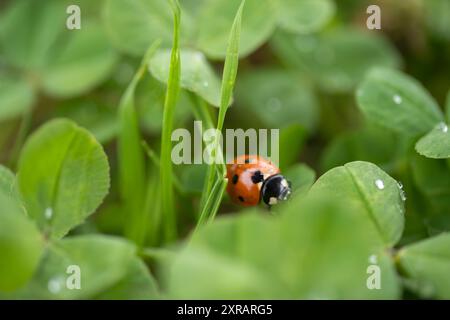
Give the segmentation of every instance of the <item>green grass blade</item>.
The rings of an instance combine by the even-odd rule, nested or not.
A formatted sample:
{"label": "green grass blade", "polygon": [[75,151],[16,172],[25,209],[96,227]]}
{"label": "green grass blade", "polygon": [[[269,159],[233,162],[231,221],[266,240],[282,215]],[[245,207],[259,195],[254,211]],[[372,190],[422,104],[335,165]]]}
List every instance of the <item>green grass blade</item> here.
{"label": "green grass blade", "polygon": [[171,137],[173,126],[174,109],[175,109],[180,88],[180,62],[179,39],[180,9],[177,0],[171,1],[174,17],[174,23],[173,44],[170,63],[169,77],[165,99],[164,107],[161,145],[161,164],[160,168],[161,190],[164,234],[164,238],[166,242],[174,240],[177,234],[176,219],[174,207],[173,176],[173,172],[171,157],[171,150],[172,148]]}
{"label": "green grass blade", "polygon": [[[222,130],[225,117],[227,111],[230,103],[235,83],[238,68],[239,58],[239,48],[241,29],[242,13],[245,2],[245,0],[243,0],[236,14],[231,30],[224,67],[221,89],[221,100],[216,128],[219,133]],[[219,167],[214,163],[209,167],[206,179],[205,190],[204,194],[209,195],[212,190],[215,179],[222,179],[226,172],[224,161],[221,161],[221,165]],[[216,138],[214,142],[213,155],[216,156],[222,157],[222,152],[220,149],[219,140],[220,136],[216,134]],[[206,202],[202,208],[200,218],[205,211]],[[211,216],[215,216],[215,212],[211,211],[206,215]],[[216,177],[216,170],[218,175]]]}
{"label": "green grass blade", "polygon": [[159,45],[159,41],[151,45],[143,59],[139,68],[131,82],[127,88],[121,100],[119,110],[119,124],[118,147],[120,194],[123,202],[124,210],[127,214],[124,233],[127,237],[133,241],[138,242],[141,225],[141,220],[142,206],[144,202],[146,186],[145,157],[141,145],[141,138],[139,128],[137,112],[135,108],[134,95],[136,87],[145,72],[148,61]]}
{"label": "green grass blade", "polygon": [[144,227],[140,235],[140,239],[145,242],[152,246],[157,245],[160,239],[160,230],[162,213],[161,209],[160,183],[159,170],[153,170],[149,174],[146,192],[146,197],[143,211],[144,211],[143,217],[141,222]]}
{"label": "green grass blade", "polygon": [[[208,105],[205,100],[195,94],[191,94],[190,96],[193,103],[193,113],[196,120],[202,121],[202,125],[205,125],[205,129],[207,130],[214,127],[210,112],[209,113]],[[201,210],[203,210],[205,204],[209,194],[207,190],[207,186],[206,181],[203,187],[203,190],[200,201],[200,209],[197,213],[197,217],[201,216]],[[206,177],[210,175],[209,171],[214,170],[214,167],[210,166],[209,165]]]}
{"label": "green grass blade", "polygon": [[222,199],[223,194],[226,188],[229,179],[223,178],[218,178],[215,182],[213,187],[207,199],[204,207],[202,211],[197,225],[196,230],[202,225],[207,222],[212,222],[219,207]]}
{"label": "green grass blade", "polygon": [[[152,148],[144,141],[142,141],[142,144],[145,151],[148,157],[152,163],[153,163],[156,168],[160,169],[161,163],[161,162],[160,158]],[[173,179],[173,184],[178,193],[182,193],[184,192],[182,186],[182,184],[178,177],[174,174],[172,175]]]}

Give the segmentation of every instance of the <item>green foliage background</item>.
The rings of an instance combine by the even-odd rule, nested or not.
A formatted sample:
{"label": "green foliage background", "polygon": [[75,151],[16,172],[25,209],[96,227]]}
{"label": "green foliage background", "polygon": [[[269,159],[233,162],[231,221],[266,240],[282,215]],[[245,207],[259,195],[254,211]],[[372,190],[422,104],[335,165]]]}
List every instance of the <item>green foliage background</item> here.
{"label": "green foliage background", "polygon": [[[450,99],[450,2],[446,0],[393,1],[269,0],[176,0],[14,0],[0,3],[0,299],[158,299],[163,298],[224,299],[355,299],[450,298]],[[292,182],[295,194],[289,201],[269,210],[261,206],[247,211],[231,203],[224,192],[227,182],[221,165],[171,165],[171,131],[182,126],[193,132],[193,120],[202,120],[204,128],[280,128],[280,168]],[[371,3],[381,6],[382,30],[366,29],[367,8]],[[81,30],[66,29],[66,7],[75,4],[81,8]],[[66,288],[67,266],[78,265],[81,269],[81,290]],[[381,288],[370,290],[366,284],[373,264],[381,271]]]}

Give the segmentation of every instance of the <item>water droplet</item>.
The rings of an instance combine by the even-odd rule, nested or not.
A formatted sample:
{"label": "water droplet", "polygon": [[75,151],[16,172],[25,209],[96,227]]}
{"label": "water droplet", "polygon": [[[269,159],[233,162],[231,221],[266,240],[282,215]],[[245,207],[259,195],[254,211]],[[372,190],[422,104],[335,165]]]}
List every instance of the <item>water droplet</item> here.
{"label": "water droplet", "polygon": [[402,201],[406,201],[407,198],[406,195],[405,191],[401,189],[400,192],[400,196]]}
{"label": "water droplet", "polygon": [[384,189],[384,183],[381,179],[377,179],[375,182],[376,187],[380,190]]}
{"label": "water droplet", "polygon": [[47,207],[44,214],[46,219],[50,220],[52,218],[53,212],[52,208],[49,207],[48,209]]}
{"label": "water droplet", "polygon": [[394,95],[393,97],[393,101],[397,104],[398,104],[402,103],[402,99],[401,96],[397,95]]}
{"label": "water droplet", "polygon": [[397,181],[397,185],[399,190],[400,196],[402,200],[402,201],[406,201],[407,197],[406,199],[406,194],[404,190],[403,189],[403,185],[401,181]]}
{"label": "water droplet", "polygon": [[204,81],[203,84],[204,87],[208,87],[209,85],[208,81]]}
{"label": "water droplet", "polygon": [[438,129],[445,133],[449,132],[448,131],[448,126],[444,123],[443,122],[438,125]]}
{"label": "water droplet", "polygon": [[60,277],[56,277],[51,279],[50,279],[47,286],[49,291],[54,294],[55,294],[61,291],[63,279]]}
{"label": "water droplet", "polygon": [[374,254],[372,254],[369,258],[369,263],[372,264],[377,264],[377,256]]}
{"label": "water droplet", "polygon": [[277,98],[270,98],[267,102],[267,108],[271,110],[270,111],[274,112],[279,110],[281,107],[281,101]]}

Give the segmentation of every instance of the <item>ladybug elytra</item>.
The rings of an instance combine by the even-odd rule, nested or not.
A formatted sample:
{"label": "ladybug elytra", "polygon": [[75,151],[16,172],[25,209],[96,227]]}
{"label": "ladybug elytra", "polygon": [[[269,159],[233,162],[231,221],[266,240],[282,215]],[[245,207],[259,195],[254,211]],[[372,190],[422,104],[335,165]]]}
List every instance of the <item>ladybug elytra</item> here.
{"label": "ladybug elytra", "polygon": [[278,201],[287,199],[291,193],[291,189],[290,182],[285,179],[283,175],[281,175],[278,167],[270,161],[258,155],[242,155],[233,160],[233,164],[227,164],[227,174],[228,182],[227,191],[233,201],[245,206],[253,206],[259,204],[261,200],[269,206],[275,205]]}

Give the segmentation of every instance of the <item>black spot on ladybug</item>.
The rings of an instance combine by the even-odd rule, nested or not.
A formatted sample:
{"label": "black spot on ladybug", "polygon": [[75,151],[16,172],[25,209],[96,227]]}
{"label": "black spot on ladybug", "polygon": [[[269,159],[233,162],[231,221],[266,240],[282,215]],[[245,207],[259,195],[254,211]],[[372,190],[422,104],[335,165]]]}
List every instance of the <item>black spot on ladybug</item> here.
{"label": "black spot on ladybug", "polygon": [[238,175],[234,174],[236,175],[233,175],[232,179],[232,183],[235,184],[238,182]]}
{"label": "black spot on ladybug", "polygon": [[244,202],[245,201],[243,197],[241,196],[239,196],[238,199],[242,202]]}
{"label": "black spot on ladybug", "polygon": [[263,181],[264,179],[264,177],[262,173],[260,172],[262,171],[257,170],[252,176],[251,178],[253,183],[256,184]]}

